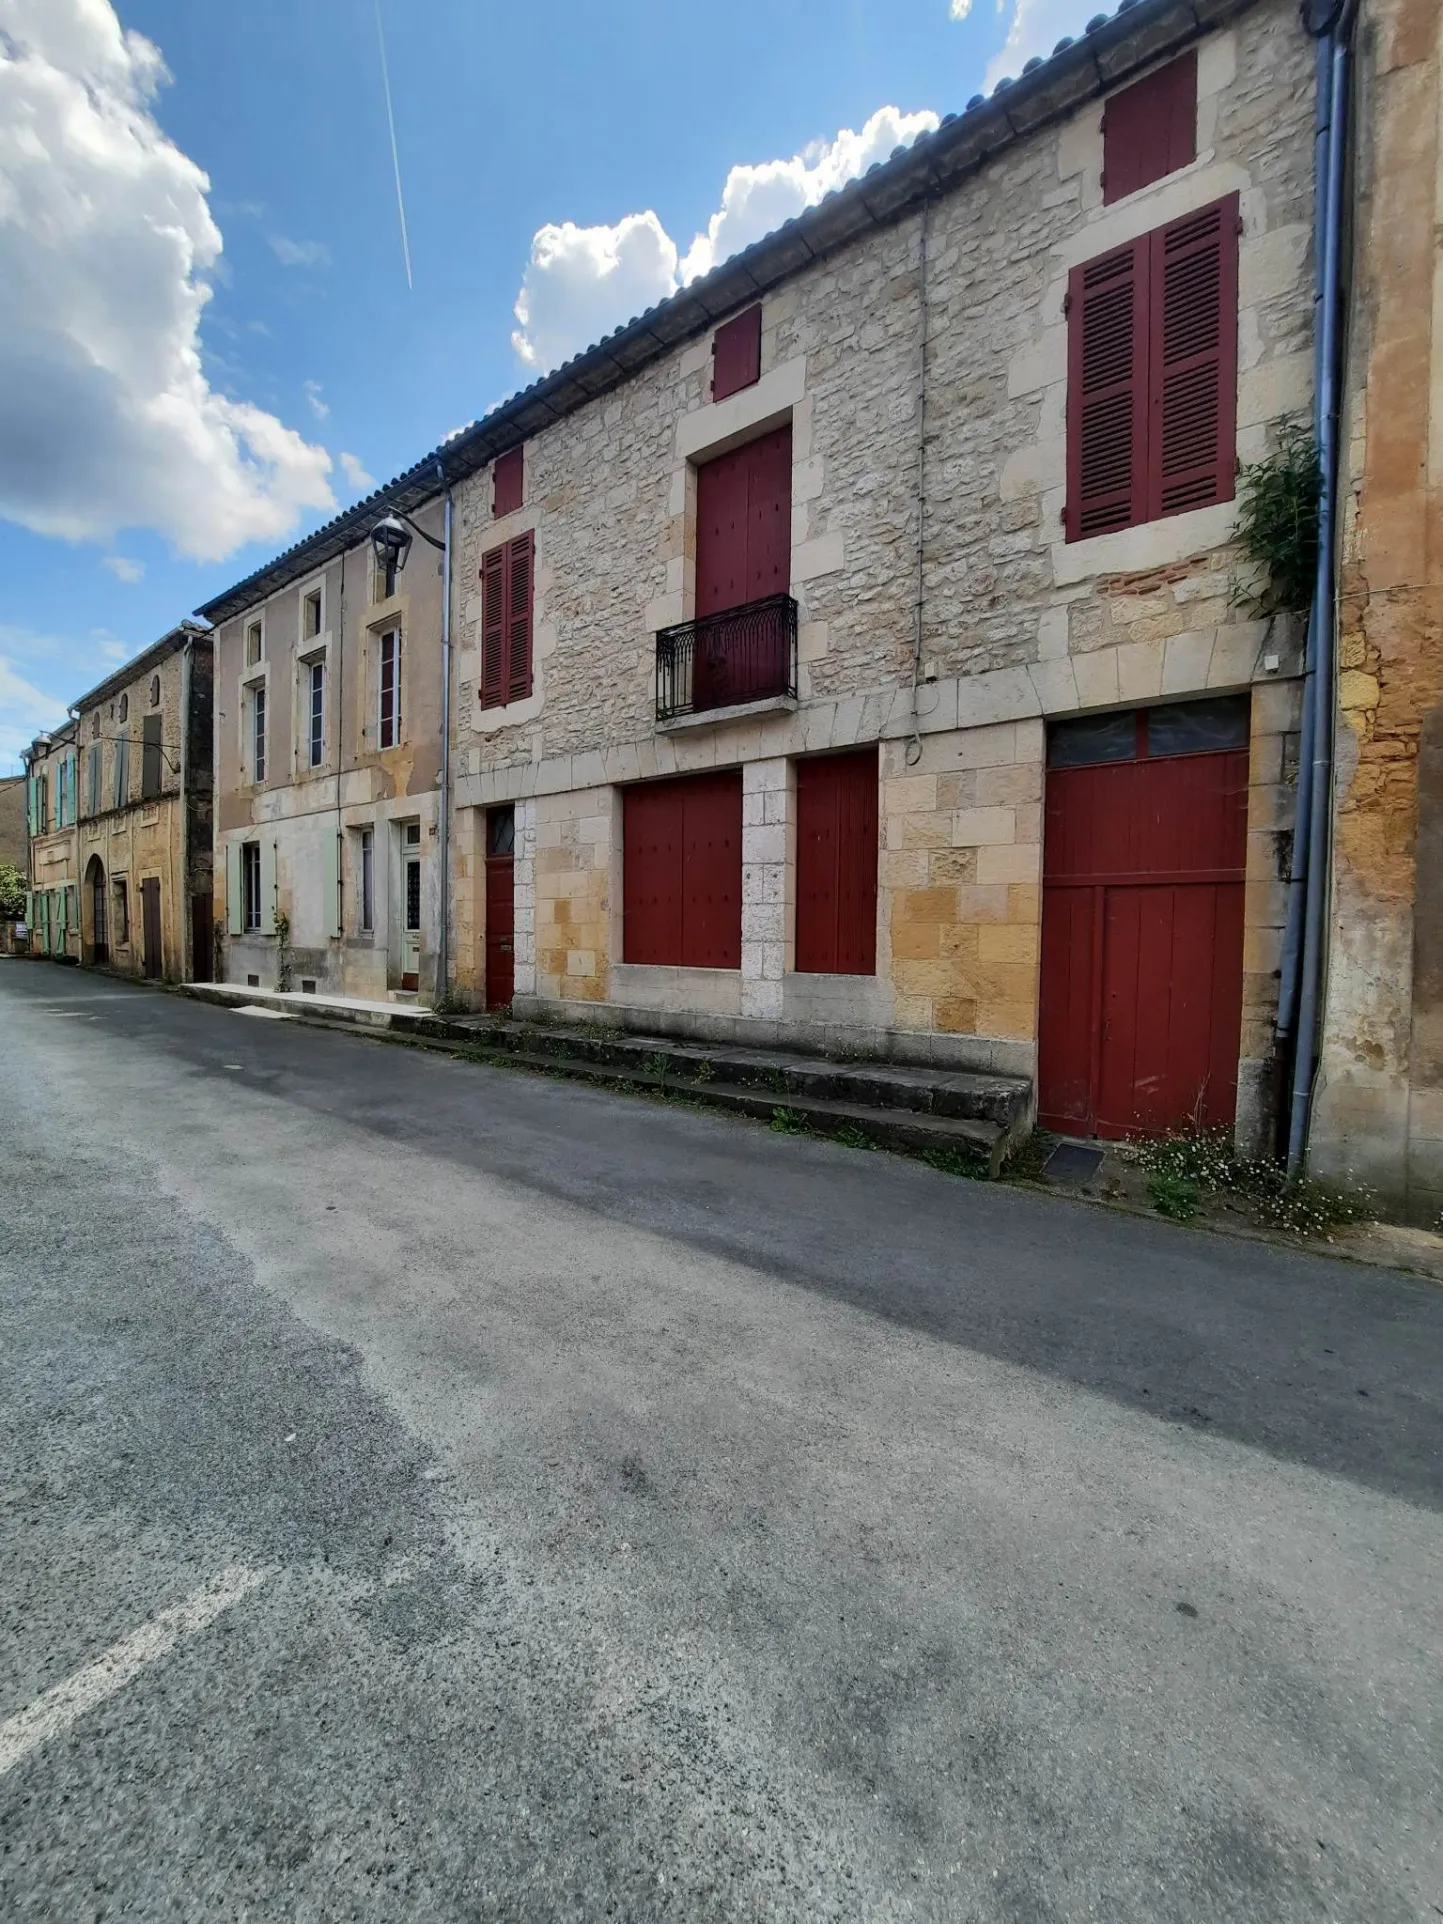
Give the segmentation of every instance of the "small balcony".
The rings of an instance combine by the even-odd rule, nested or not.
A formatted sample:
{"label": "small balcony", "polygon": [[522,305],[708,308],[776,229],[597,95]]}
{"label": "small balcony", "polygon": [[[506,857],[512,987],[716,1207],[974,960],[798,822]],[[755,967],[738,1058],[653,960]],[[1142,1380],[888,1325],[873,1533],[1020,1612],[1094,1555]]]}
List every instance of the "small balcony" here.
{"label": "small balcony", "polygon": [[660,631],[656,638],[656,715],[659,722],[770,700],[797,697],[797,604],[790,596],[776,595]]}

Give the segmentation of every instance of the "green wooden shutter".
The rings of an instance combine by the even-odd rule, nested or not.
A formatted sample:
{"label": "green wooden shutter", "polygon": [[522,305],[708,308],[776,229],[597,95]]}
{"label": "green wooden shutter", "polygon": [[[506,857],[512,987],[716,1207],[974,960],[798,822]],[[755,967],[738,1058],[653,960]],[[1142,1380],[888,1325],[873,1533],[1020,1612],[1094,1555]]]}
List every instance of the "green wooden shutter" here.
{"label": "green wooden shutter", "polygon": [[233,840],[225,845],[226,909],[228,933],[234,936],[243,934],[242,844]]}
{"label": "green wooden shutter", "polygon": [[327,835],[325,926],[330,937],[339,937],[342,933],[341,900],[341,838],[339,832]]}
{"label": "green wooden shutter", "polygon": [[260,845],[260,879],[261,883],[260,932],[266,934],[274,934],[276,927],[277,853],[275,841],[263,840]]}

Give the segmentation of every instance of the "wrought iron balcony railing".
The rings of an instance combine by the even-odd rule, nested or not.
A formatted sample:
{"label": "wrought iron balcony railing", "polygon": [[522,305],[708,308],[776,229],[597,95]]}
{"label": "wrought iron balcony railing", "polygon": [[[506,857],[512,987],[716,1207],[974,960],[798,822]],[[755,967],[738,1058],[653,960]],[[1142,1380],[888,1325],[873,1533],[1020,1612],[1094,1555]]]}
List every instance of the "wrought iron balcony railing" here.
{"label": "wrought iron balcony railing", "polygon": [[663,720],[771,698],[797,695],[797,604],[790,596],[776,595],[657,632],[656,644],[656,719]]}

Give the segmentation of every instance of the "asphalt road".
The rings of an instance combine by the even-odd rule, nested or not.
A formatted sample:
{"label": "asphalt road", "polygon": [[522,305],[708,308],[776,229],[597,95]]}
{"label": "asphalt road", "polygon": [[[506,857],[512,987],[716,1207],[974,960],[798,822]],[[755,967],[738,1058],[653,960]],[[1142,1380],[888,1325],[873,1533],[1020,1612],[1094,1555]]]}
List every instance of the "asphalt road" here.
{"label": "asphalt road", "polygon": [[711,1117],[215,1008],[38,963],[0,962],[0,1915],[7,1919],[894,1919],[1411,1924],[1443,1913],[1443,1289],[1410,1278],[1209,1237]]}

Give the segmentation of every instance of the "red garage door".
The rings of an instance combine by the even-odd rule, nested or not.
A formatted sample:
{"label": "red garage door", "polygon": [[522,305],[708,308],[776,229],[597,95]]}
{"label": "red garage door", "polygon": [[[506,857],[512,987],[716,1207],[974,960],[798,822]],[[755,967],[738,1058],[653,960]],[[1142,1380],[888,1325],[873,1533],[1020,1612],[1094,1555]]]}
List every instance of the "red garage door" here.
{"label": "red garage door", "polygon": [[1050,730],[1045,831],[1039,1068],[1039,1121],[1055,1131],[1115,1138],[1190,1124],[1229,1125],[1234,1120],[1241,1017],[1243,902],[1247,818],[1248,698],[1231,697],[1065,722]]}
{"label": "red garage door", "polygon": [[742,787],[740,770],[734,770],[638,785],[624,791],[623,954],[625,962],[739,969],[741,965],[741,868]]}
{"label": "red garage door", "polygon": [[878,816],[878,773],[876,749],[804,759],[797,763],[797,903],[795,968],[800,972],[870,974],[875,972]]}

